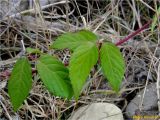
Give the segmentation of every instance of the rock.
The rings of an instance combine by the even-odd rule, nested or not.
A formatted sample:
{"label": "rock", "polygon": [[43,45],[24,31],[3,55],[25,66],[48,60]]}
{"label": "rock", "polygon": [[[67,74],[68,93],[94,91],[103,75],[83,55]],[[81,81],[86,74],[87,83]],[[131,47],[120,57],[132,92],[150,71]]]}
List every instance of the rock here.
{"label": "rock", "polygon": [[0,19],[5,18],[3,17],[9,16],[13,14],[15,14],[22,11],[27,9],[29,5],[29,1],[27,0],[21,0],[23,1],[17,0],[1,0],[0,3],[1,8],[0,11]]}
{"label": "rock", "polygon": [[21,120],[19,116],[20,115],[14,115],[16,116],[11,116],[12,118],[12,120]]}
{"label": "rock", "polygon": [[[126,116],[130,118],[131,117],[137,114],[141,114],[139,113],[143,111],[145,111],[143,112],[148,111],[148,113],[151,112],[149,113],[153,112],[153,109],[157,107],[157,100],[158,102],[156,88],[156,83],[152,83],[154,84],[149,84],[146,89],[144,97],[142,107],[140,112],[140,110],[140,106],[144,91],[144,89],[139,92],[135,97],[135,98],[131,100],[131,101],[128,105],[126,109]],[[155,109],[154,112],[155,114]]]}
{"label": "rock", "polygon": [[121,111],[118,107],[113,104],[107,103],[92,103],[91,105],[87,105],[78,109],[77,112],[76,110],[74,114],[73,112],[73,115],[67,120],[103,120],[101,119],[106,120],[123,120],[123,116]]}
{"label": "rock", "polygon": [[26,30],[30,30],[34,31],[35,30],[36,31],[38,29],[43,29],[41,28],[46,29],[53,29],[51,30],[58,29],[65,30],[66,26],[66,25],[59,22],[60,23],[56,22],[50,22],[45,20],[43,21],[39,18],[37,16],[37,18],[30,16],[26,16],[28,15],[20,17],[23,19],[23,23],[26,23],[22,25],[26,28],[28,29]]}

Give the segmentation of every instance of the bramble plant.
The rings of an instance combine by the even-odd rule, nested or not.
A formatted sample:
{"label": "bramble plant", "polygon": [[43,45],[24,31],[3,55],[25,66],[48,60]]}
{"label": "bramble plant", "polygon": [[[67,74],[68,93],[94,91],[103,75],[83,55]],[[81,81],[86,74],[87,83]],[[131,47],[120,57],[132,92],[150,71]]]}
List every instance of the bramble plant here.
{"label": "bramble plant", "polygon": [[[39,54],[39,57],[36,62],[36,69],[42,81],[48,90],[53,94],[60,97],[70,99],[74,97],[77,101],[84,88],[85,83],[90,73],[91,69],[93,69],[95,64],[100,64],[104,75],[107,79],[111,86],[114,91],[118,92],[120,88],[123,78],[125,70],[125,63],[121,53],[117,46],[127,41],[145,29],[151,24],[151,31],[153,32],[159,18],[160,11],[160,7],[156,9],[156,13],[152,20],[151,20],[140,28],[115,44],[108,42],[104,40],[104,41],[99,40],[97,36],[93,33],[87,30],[83,30],[73,33],[66,33],[57,38],[56,41],[51,44],[51,48],[60,50],[67,48],[72,52],[69,64],[67,67],[60,61],[54,56],[47,54],[43,53],[38,49],[27,48],[27,54]],[[23,56],[18,59],[12,71],[8,84],[8,91],[10,98],[14,111],[17,111],[18,109],[29,94],[30,90],[32,86],[32,68],[29,60],[27,56]]]}
{"label": "bramble plant", "polygon": [[[67,48],[72,51],[71,57],[69,62],[69,66],[66,67],[64,64],[55,57],[48,54],[42,53],[37,49],[26,48],[29,54],[35,53],[41,55],[37,60],[36,67],[39,75],[42,81],[48,90],[55,95],[64,98],[70,99],[74,96],[77,101],[82,91],[88,76],[89,76],[91,70],[94,66],[100,62],[104,75],[107,79],[114,91],[118,92],[120,88],[121,82],[123,78],[125,70],[125,63],[121,53],[118,47],[111,43],[98,40],[98,37],[93,33],[87,30],[82,30],[75,33],[66,33],[57,38],[55,42],[49,46],[54,49],[58,49],[58,50]],[[17,61],[13,69],[8,85],[8,90],[11,102],[13,106],[14,111],[16,112],[28,95],[32,85],[32,71],[31,66],[27,57],[23,56]]]}
{"label": "bramble plant", "polygon": [[[60,61],[55,57],[48,54],[43,53],[38,49],[27,48],[27,54],[39,54],[40,57],[37,60],[36,68],[41,79],[44,84],[49,91],[53,94],[61,97],[70,99],[74,96],[77,101],[79,97],[84,88],[85,83],[89,74],[91,70],[95,65],[100,63],[104,74],[111,86],[114,91],[118,92],[120,88],[121,82],[122,82],[125,70],[125,63],[121,53],[117,46],[127,41],[145,29],[151,24],[151,31],[153,32],[158,20],[160,12],[160,6],[156,12],[152,20],[151,20],[140,28],[115,44],[115,45],[109,42],[99,40],[97,36],[93,33],[87,30],[82,30],[75,33],[66,33],[57,38],[56,41],[51,44],[51,49],[59,49],[57,50],[68,48],[72,52],[68,68]],[[8,91],[10,98],[14,111],[17,111],[23,102],[27,97],[32,86],[32,70],[31,66],[27,57],[24,56],[17,60],[14,66],[8,85]]]}

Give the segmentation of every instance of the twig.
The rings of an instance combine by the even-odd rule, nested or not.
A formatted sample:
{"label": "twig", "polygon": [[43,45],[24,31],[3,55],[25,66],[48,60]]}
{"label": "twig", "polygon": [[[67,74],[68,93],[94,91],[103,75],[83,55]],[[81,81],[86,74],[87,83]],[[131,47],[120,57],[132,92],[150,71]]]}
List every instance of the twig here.
{"label": "twig", "polygon": [[71,30],[70,29],[69,22],[69,9],[68,0],[66,0],[66,5],[65,3],[66,7],[66,19],[67,27],[67,31]]}
{"label": "twig", "polygon": [[158,104],[159,116],[160,114],[160,63],[158,67],[157,78],[156,86],[157,88],[157,92]]}
{"label": "twig", "polygon": [[24,55],[26,51],[23,39],[21,41],[22,47],[22,51]]}
{"label": "twig", "polygon": [[6,107],[5,106],[2,102],[1,99],[1,95],[0,97],[0,103],[2,106],[9,120],[12,120],[12,118],[9,114],[9,112],[8,112]]}
{"label": "twig", "polygon": [[[160,60],[159,58],[159,63],[157,71],[157,81],[156,86],[157,84],[156,88],[157,86],[157,98],[158,100],[157,105],[158,103],[158,108],[159,114],[157,115],[160,115]],[[154,56],[155,55],[159,47],[158,44],[159,46],[160,40],[160,34],[158,34],[158,38],[158,42],[155,52]],[[156,16],[157,14],[157,19],[159,25],[160,21],[158,18],[158,13],[156,12],[157,13]],[[156,5],[156,1],[154,1],[155,5],[156,6],[158,5]],[[160,29],[158,29],[158,33],[160,32]],[[157,6],[156,9],[157,12]]]}
{"label": "twig", "polygon": [[28,104],[27,100],[24,101],[24,102],[28,110],[30,111],[32,118],[34,118],[34,120],[36,120],[35,116],[31,108]]}
{"label": "twig", "polygon": [[17,55],[17,56],[11,59],[6,60],[2,61],[4,60],[0,61],[0,66],[1,66],[5,65],[3,66],[11,64],[16,62],[19,57],[19,55]]}
{"label": "twig", "polygon": [[9,51],[7,50],[14,51],[18,51],[22,49],[18,47],[1,47],[0,45],[0,51]]}

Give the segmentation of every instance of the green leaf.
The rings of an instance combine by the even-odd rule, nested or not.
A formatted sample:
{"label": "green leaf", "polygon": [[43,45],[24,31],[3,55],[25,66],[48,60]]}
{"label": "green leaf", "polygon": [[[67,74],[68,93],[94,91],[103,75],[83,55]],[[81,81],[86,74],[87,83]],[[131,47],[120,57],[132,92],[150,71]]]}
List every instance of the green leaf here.
{"label": "green leaf", "polygon": [[36,53],[40,54],[41,53],[39,49],[35,49],[28,47],[27,49],[26,47],[26,52],[30,54],[36,54]]}
{"label": "green leaf", "polygon": [[69,73],[67,68],[59,61],[54,57],[49,55],[42,55],[38,61],[37,66],[38,72],[41,78],[41,79],[48,90],[55,95],[58,96],[65,98],[71,98],[73,96],[73,92],[70,82],[68,73]]}
{"label": "green leaf", "polygon": [[28,58],[19,58],[21,59],[17,60],[16,64],[15,64],[13,69],[12,72],[11,76],[9,80],[8,86],[8,90],[11,101],[11,102],[13,106],[14,111],[17,111],[19,107],[20,107],[23,102],[27,97],[32,86],[32,74],[31,67],[27,59]]}
{"label": "green leaf", "polygon": [[153,33],[154,30],[157,23],[158,18],[156,17],[159,17],[160,13],[160,6],[157,11],[156,12],[156,13],[153,18],[153,20],[151,26],[151,32]]}
{"label": "green leaf", "polygon": [[90,71],[96,63],[98,59],[98,50],[96,46],[97,45],[92,43],[88,43],[80,46],[76,49],[75,50],[72,56],[71,57],[69,69],[69,73],[73,89],[75,98],[77,100],[81,92],[87,78],[90,72]]}
{"label": "green leaf", "polygon": [[68,48],[72,50],[76,49],[77,47],[84,44],[88,42],[96,42],[97,38],[97,36],[93,33],[87,30],[81,30],[81,31],[74,33],[66,33],[56,39],[51,46],[51,48],[62,49]]}
{"label": "green leaf", "polygon": [[125,67],[125,63],[122,55],[118,47],[117,48],[114,44],[110,43],[103,43],[100,52],[100,56],[101,64],[104,74],[107,78],[112,88],[117,92],[118,92],[123,78],[124,77]]}

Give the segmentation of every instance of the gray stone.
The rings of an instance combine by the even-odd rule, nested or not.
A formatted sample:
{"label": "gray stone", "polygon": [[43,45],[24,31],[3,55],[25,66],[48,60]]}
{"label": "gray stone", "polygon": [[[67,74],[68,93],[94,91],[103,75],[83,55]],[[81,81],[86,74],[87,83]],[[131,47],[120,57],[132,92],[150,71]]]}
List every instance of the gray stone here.
{"label": "gray stone", "polygon": [[19,0],[1,0],[0,3],[0,8],[1,6],[0,13],[0,17],[1,19],[7,16],[9,16],[13,14],[15,14],[22,11],[27,9],[29,5],[29,1],[27,0],[21,0],[23,1]]}
{"label": "gray stone", "polygon": [[109,103],[92,103],[91,105],[87,105],[78,109],[77,112],[76,110],[74,114],[73,112],[73,115],[67,120],[123,120],[123,116],[121,111],[118,107],[113,104]]}
{"label": "gray stone", "polygon": [[[158,102],[156,88],[156,83],[152,83],[154,84],[149,84],[146,89],[145,93],[144,98],[143,97],[144,90],[144,89],[139,92],[135,97],[135,98],[131,100],[131,101],[128,105],[126,109],[126,114],[129,118],[130,117],[134,116],[137,112],[137,111],[141,112],[142,111],[147,111],[154,110],[152,109],[157,107],[157,100]],[[143,102],[142,105],[141,107],[142,97],[143,98]],[[141,109],[140,111],[140,106],[141,108]]]}

